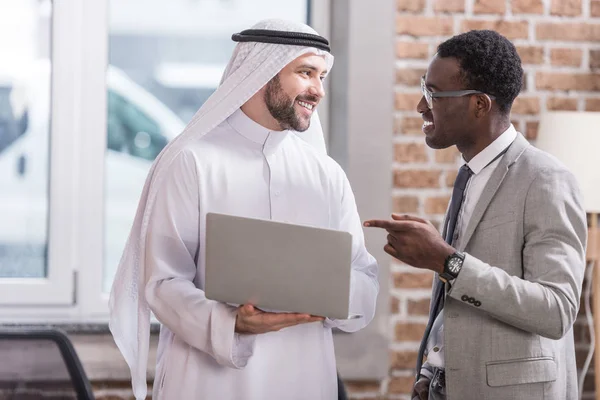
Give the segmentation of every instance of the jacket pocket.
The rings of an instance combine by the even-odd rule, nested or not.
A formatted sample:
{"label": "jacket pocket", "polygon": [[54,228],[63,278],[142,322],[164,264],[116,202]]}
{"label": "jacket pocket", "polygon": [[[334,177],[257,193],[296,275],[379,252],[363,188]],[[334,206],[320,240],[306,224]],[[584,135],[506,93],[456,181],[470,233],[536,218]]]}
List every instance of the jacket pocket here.
{"label": "jacket pocket", "polygon": [[533,358],[519,359],[490,362],[486,364],[487,384],[491,387],[495,387],[546,382],[551,382],[557,380],[557,366],[553,357],[537,357]]}

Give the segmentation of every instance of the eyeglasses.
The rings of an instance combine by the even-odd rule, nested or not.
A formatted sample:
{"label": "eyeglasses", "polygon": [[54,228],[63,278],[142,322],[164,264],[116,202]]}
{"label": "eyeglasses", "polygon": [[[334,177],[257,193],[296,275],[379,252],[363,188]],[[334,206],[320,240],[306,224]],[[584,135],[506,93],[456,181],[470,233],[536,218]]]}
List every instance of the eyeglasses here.
{"label": "eyeglasses", "polygon": [[433,98],[444,98],[459,97],[476,94],[484,94],[488,96],[492,99],[496,98],[495,97],[480,91],[474,90],[445,91],[439,92],[432,92],[426,87],[425,80],[425,76],[421,76],[421,90],[430,110],[432,108]]}

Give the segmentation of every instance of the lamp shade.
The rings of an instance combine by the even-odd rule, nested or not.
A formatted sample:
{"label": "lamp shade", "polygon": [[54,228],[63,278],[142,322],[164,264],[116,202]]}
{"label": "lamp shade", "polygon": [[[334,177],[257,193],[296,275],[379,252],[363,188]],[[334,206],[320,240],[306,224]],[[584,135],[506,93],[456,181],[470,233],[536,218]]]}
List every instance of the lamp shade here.
{"label": "lamp shade", "polygon": [[555,156],[575,175],[583,194],[585,210],[589,213],[600,213],[600,112],[579,112],[557,111],[543,113],[540,117],[540,121],[536,143],[537,147]]}

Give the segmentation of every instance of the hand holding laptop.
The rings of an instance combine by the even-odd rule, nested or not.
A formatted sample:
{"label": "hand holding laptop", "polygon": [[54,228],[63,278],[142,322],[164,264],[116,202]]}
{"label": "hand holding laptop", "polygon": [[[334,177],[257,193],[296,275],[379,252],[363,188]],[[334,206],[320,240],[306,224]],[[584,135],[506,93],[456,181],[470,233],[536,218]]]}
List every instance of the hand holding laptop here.
{"label": "hand holding laptop", "polygon": [[304,323],[309,323],[319,321],[323,321],[324,317],[311,316],[310,314],[292,313],[273,313],[263,311],[249,304],[238,307],[236,319],[235,332],[245,334],[259,334],[269,332],[278,331],[285,328]]}

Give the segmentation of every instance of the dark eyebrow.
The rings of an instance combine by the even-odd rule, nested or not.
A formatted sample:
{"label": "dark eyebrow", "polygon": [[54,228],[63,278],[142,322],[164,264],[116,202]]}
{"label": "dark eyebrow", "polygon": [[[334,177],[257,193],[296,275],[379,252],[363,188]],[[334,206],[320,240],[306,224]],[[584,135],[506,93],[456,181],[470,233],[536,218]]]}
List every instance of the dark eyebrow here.
{"label": "dark eyebrow", "polygon": [[[299,66],[298,65],[297,69],[309,69],[313,71],[318,73],[320,71],[315,66],[307,64],[303,64]],[[327,72],[329,71],[325,70],[320,74],[327,74]]]}

